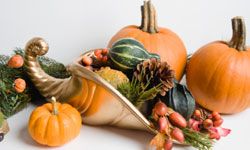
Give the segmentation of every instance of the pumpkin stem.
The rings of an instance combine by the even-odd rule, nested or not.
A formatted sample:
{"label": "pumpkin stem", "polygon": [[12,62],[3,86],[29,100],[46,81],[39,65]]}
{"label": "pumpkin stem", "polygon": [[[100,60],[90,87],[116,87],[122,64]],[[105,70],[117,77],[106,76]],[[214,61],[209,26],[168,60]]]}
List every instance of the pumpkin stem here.
{"label": "pumpkin stem", "polygon": [[58,109],[56,103],[56,99],[57,98],[53,97],[51,98],[52,108],[53,113],[52,111],[53,115],[57,115],[58,113]]}
{"label": "pumpkin stem", "polygon": [[140,29],[145,32],[151,33],[154,34],[152,33],[156,33],[158,32],[158,28],[157,21],[156,12],[154,7],[151,2],[151,0],[145,0],[143,6],[142,4],[141,9],[142,19]]}
{"label": "pumpkin stem", "polygon": [[229,47],[237,49],[239,51],[245,51],[246,49],[246,29],[244,19],[241,17],[237,16],[232,19],[232,23],[233,35],[229,43]]}

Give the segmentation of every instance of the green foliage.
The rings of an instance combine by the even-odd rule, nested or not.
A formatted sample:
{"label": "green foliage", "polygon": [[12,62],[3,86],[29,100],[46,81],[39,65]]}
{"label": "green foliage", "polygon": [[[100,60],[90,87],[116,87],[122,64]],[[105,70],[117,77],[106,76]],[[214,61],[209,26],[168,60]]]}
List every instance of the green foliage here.
{"label": "green foliage", "polygon": [[185,141],[186,144],[191,145],[196,148],[200,150],[211,150],[213,145],[214,141],[209,138],[208,135],[200,132],[197,132],[187,128],[183,128],[185,129],[182,129],[183,133],[184,133]]}
{"label": "green foliage", "polygon": [[[49,58],[45,56],[39,56],[38,59],[39,64],[40,64],[42,69],[47,73],[52,76],[58,78],[66,78],[70,76],[69,72],[67,72],[66,68],[63,64],[58,62],[53,59]],[[20,54],[18,55],[24,56],[24,50],[20,49],[21,48],[17,48],[14,50],[15,54]]]}
{"label": "green foliage", "polygon": [[14,114],[24,108],[30,100],[31,99],[29,94],[28,92],[27,94],[28,88],[22,93],[16,93],[13,88],[13,84],[15,79],[17,78],[21,78],[25,79],[25,76],[23,68],[17,69],[9,68],[6,64],[9,58],[8,56],[2,56],[4,55],[0,56],[1,61],[0,62],[0,108],[3,114],[7,117],[8,117]]}
{"label": "green foliage", "polygon": [[[41,101],[45,97],[42,97],[29,79],[25,71],[25,70],[24,66],[18,69],[11,68],[6,65],[10,57],[4,55],[0,55],[0,109],[5,116],[5,117],[9,117],[18,112],[27,106],[28,103],[32,100],[37,100]],[[69,73],[67,72],[65,67],[63,64],[59,63],[52,59],[42,56],[38,58],[41,66],[45,71],[47,73],[51,75],[52,76],[59,78],[64,78],[69,77]],[[23,93],[16,93],[13,87],[14,80],[18,78],[21,78],[25,80],[27,85],[27,87]],[[24,51],[20,49],[16,49],[15,51],[14,49],[15,54],[20,54],[18,55],[24,56]]]}
{"label": "green foliage", "polygon": [[141,108],[141,107],[144,103],[146,101],[154,99],[160,91],[161,84],[155,87],[149,88],[148,87],[150,83],[150,81],[146,84],[143,83],[138,81],[138,80],[133,77],[131,82],[121,83],[123,84],[118,85],[117,89],[129,100],[139,109]]}

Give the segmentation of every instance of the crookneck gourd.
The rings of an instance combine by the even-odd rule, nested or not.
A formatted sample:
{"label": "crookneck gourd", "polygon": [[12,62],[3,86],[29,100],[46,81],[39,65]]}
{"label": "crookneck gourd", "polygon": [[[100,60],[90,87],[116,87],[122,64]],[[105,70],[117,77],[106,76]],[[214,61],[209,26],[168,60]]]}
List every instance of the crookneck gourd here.
{"label": "crookneck gourd", "polygon": [[[147,130],[155,133],[155,130],[151,128],[149,122],[129,101],[110,84],[100,77],[100,76],[84,67],[80,63],[81,57],[68,66],[67,70],[71,73],[71,77],[64,79],[60,79],[50,76],[43,71],[37,61],[37,56],[43,55],[47,53],[48,49],[48,44],[41,38],[34,38],[28,42],[25,49],[25,66],[27,70],[28,75],[42,95],[48,98],[55,97],[59,100],[63,100],[63,102],[67,102],[79,110],[83,118],[83,122],[87,124],[96,125],[113,125],[121,127]],[[93,55],[93,51],[89,51],[84,55]]]}

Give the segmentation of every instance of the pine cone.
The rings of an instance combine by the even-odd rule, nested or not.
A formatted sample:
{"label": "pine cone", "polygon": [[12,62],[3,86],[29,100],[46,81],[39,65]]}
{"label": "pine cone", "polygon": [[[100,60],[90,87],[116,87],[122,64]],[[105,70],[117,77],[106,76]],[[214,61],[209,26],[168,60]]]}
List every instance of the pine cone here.
{"label": "pine cone", "polygon": [[167,91],[173,87],[174,85],[174,71],[170,69],[170,67],[167,62],[161,62],[161,61],[154,58],[153,58],[146,60],[137,65],[136,69],[134,73],[135,78],[146,85],[149,84],[147,88],[151,88],[160,85],[158,84],[162,84],[161,89],[160,95],[163,96],[165,96]]}

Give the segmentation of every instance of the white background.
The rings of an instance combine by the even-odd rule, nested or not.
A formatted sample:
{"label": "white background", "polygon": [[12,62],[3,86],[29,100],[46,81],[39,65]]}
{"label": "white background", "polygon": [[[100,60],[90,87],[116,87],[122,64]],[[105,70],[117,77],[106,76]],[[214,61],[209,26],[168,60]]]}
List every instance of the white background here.
{"label": "white background", "polygon": [[[11,50],[16,47],[23,47],[28,40],[35,36],[40,36],[46,39],[50,46],[50,50],[47,56],[54,58],[66,64],[68,64],[75,58],[85,51],[94,48],[105,47],[112,36],[122,27],[131,24],[140,24],[140,5],[144,2],[141,0],[0,0],[0,54],[11,54]],[[235,16],[244,16],[247,27],[247,31],[250,35],[250,1],[246,0],[152,0],[158,12],[158,22],[160,26],[169,28],[178,34],[184,42],[189,53],[193,52],[206,43],[216,40],[229,40],[231,36],[231,18]],[[152,136],[144,132],[131,131],[111,128],[109,127],[91,127],[84,125],[80,134],[77,138],[68,144],[57,149],[72,149],[76,150],[80,149],[91,150],[104,149],[139,150],[148,149],[148,144]],[[224,126],[232,129],[232,133],[226,138],[222,139],[214,145],[214,149],[218,150],[225,149],[247,149],[250,141],[250,122],[249,118],[250,114],[250,109],[239,114],[228,116],[224,116],[225,120]],[[27,121],[33,106],[29,107],[8,120],[11,130],[4,142],[0,143],[0,149],[23,149],[27,150],[42,149],[49,149],[38,145],[32,141],[27,132]],[[175,149],[191,149],[188,147],[178,147]],[[246,42],[250,43],[250,36]]]}

